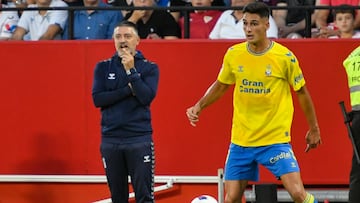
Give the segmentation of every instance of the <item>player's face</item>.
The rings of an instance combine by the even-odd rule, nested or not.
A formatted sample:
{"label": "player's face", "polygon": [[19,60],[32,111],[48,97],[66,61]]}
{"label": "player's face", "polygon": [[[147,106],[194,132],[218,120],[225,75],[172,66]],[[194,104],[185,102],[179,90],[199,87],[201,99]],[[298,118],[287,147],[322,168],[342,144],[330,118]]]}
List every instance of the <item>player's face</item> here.
{"label": "player's face", "polygon": [[114,30],[113,36],[115,47],[119,55],[120,56],[124,54],[122,53],[124,49],[129,52],[133,55],[136,53],[136,48],[140,41],[140,39],[138,35],[135,30],[131,27],[122,26],[120,27],[116,27]]}
{"label": "player's face", "polygon": [[247,41],[251,43],[256,43],[260,41],[262,41],[266,39],[266,32],[269,27],[269,19],[267,18],[261,18],[258,14],[246,13],[245,13],[243,17],[243,26],[244,32],[246,36]]}
{"label": "player's face", "polygon": [[337,13],[335,19],[335,23],[339,30],[342,32],[348,33],[353,31],[354,27],[354,19],[352,15],[353,14],[347,13]]}

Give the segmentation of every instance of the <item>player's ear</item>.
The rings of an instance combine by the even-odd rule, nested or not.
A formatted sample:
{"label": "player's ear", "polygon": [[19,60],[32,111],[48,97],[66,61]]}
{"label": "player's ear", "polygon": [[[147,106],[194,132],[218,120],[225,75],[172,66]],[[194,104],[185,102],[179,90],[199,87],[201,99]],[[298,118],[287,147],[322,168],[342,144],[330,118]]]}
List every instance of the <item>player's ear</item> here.
{"label": "player's ear", "polygon": [[269,19],[267,18],[264,19],[265,21],[266,30],[268,30],[270,27]]}

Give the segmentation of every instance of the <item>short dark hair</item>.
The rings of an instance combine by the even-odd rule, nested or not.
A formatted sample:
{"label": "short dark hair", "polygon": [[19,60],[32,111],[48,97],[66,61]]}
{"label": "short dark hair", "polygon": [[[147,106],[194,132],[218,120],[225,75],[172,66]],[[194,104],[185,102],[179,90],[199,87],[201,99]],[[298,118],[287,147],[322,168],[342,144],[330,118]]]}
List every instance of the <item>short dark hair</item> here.
{"label": "short dark hair", "polygon": [[115,27],[115,28],[118,27],[129,27],[133,28],[136,33],[138,34],[138,32],[137,25],[130,21],[124,20],[125,21],[120,21]]}
{"label": "short dark hair", "polygon": [[243,9],[243,13],[246,13],[257,14],[262,18],[267,17],[265,18],[269,18],[270,13],[270,9],[269,8],[266,4],[262,2],[259,2],[255,1],[257,2],[248,3]]}
{"label": "short dark hair", "polygon": [[335,18],[337,14],[340,13],[348,13],[352,15],[355,20],[355,17],[356,15],[354,7],[350,5],[346,4],[342,4],[340,5],[335,8],[334,9],[334,16]]}

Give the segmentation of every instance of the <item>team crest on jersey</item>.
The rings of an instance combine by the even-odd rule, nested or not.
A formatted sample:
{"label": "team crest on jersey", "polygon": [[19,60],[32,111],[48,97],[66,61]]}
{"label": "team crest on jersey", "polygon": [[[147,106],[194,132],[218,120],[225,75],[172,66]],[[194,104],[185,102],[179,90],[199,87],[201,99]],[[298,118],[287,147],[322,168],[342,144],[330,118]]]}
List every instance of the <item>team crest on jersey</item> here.
{"label": "team crest on jersey", "polygon": [[115,73],[109,73],[108,79],[110,80],[114,80],[115,78]]}
{"label": "team crest on jersey", "polygon": [[244,66],[240,65],[238,67],[238,72],[244,72],[243,67]]}
{"label": "team crest on jersey", "polygon": [[272,70],[271,65],[269,65],[266,67],[265,74],[267,76],[271,76],[272,72],[271,68]]}

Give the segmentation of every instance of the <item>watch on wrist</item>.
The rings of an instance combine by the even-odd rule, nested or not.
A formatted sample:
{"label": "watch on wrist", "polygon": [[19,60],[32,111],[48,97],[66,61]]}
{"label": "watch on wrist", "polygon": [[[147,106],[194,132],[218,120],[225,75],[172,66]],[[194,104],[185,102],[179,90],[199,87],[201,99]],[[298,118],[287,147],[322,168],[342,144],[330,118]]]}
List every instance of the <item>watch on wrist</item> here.
{"label": "watch on wrist", "polygon": [[131,68],[128,70],[126,70],[126,74],[129,75],[130,75],[137,72],[134,66],[133,68]]}

